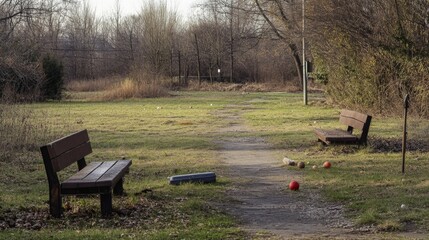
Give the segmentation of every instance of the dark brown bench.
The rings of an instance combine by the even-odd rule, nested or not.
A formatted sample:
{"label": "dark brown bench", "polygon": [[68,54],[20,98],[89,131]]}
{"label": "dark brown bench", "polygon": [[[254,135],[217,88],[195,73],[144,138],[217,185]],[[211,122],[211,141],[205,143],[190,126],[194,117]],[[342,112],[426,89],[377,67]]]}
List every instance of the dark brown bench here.
{"label": "dark brown bench", "polygon": [[[339,122],[347,126],[347,130],[335,129],[325,130],[327,129],[314,129],[315,134],[318,138],[318,140],[326,144],[336,143],[345,144],[366,144],[370,125],[372,116],[353,111],[347,110],[341,110]],[[360,130],[360,135],[356,135],[352,133],[356,129]]]}
{"label": "dark brown bench", "polygon": [[[60,217],[62,212],[62,206],[61,195],[100,194],[101,212],[103,216],[107,216],[111,215],[112,209],[112,190],[115,195],[123,194],[123,177],[129,170],[131,164],[131,160],[123,160],[99,162],[92,162],[86,165],[85,157],[92,152],[87,129],[67,136],[45,145],[40,148],[44,163],[49,185],[49,196],[50,212],[53,217]],[[77,161],[78,171],[66,180],[61,182],[58,177],[57,172],[61,171]]]}

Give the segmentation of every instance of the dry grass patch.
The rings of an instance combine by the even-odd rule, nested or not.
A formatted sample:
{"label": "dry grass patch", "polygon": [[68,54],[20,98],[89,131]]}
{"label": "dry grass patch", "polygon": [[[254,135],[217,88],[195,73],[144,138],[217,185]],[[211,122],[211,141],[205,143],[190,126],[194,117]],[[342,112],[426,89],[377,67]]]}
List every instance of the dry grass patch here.
{"label": "dry grass patch", "polygon": [[14,155],[20,155],[20,159],[25,157],[25,152],[34,150],[38,148],[38,143],[46,141],[54,134],[46,125],[41,122],[34,121],[35,111],[19,105],[5,104],[1,104],[0,107],[0,159],[3,161],[8,161],[8,159],[16,159]]}
{"label": "dry grass patch", "polygon": [[273,90],[280,91],[284,91],[286,90],[291,91],[295,91],[299,88],[293,86],[269,84],[249,83],[242,84],[236,83],[226,83],[216,82],[212,83],[203,81],[200,85],[197,81],[189,81],[188,86],[188,90],[195,91],[223,91],[228,92],[232,91],[255,92],[262,92],[275,91]]}
{"label": "dry grass patch", "polygon": [[[211,83],[206,81],[202,81],[200,85],[197,80],[189,80],[187,89],[191,91],[216,91],[229,92],[233,91],[252,92],[300,92],[302,91],[300,86],[293,82],[288,82],[284,83],[280,82],[275,82],[253,83],[235,83],[219,82],[215,82]],[[313,83],[309,83],[309,92],[322,92],[322,88],[317,84]]]}
{"label": "dry grass patch", "polygon": [[101,96],[102,100],[128,99],[131,98],[148,98],[169,96],[168,89],[163,86],[163,84],[156,81],[135,81],[128,78],[123,81],[114,85],[113,87],[108,90]]}
{"label": "dry grass patch", "polygon": [[89,92],[104,91],[109,89],[113,86],[123,81],[123,77],[118,76],[114,76],[112,77],[108,77],[90,80],[75,80],[71,81],[66,84],[66,88],[68,91],[77,92]]}

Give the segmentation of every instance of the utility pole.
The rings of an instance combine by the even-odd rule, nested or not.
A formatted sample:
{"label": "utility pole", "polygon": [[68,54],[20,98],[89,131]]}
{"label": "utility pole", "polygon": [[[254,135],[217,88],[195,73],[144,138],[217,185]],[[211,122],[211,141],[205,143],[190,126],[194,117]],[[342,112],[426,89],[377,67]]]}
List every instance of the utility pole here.
{"label": "utility pole", "polygon": [[233,0],[231,0],[230,3],[230,41],[230,83],[233,83],[234,67],[234,48],[233,23],[233,13],[234,15],[233,8]]}
{"label": "utility pole", "polygon": [[307,88],[307,66],[305,50],[305,0],[302,0],[302,69],[303,67],[302,76],[303,91],[304,99],[304,105],[307,105],[308,103]]}

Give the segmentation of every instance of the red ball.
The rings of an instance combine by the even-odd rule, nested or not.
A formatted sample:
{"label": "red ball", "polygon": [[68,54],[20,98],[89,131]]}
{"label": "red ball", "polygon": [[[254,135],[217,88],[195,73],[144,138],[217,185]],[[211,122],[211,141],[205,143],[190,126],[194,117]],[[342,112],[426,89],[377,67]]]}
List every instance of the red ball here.
{"label": "red ball", "polygon": [[299,189],[299,183],[296,181],[291,181],[289,185],[289,189],[295,191]]}
{"label": "red ball", "polygon": [[323,167],[326,168],[330,168],[331,167],[331,163],[329,161],[325,161],[327,162],[324,162]]}

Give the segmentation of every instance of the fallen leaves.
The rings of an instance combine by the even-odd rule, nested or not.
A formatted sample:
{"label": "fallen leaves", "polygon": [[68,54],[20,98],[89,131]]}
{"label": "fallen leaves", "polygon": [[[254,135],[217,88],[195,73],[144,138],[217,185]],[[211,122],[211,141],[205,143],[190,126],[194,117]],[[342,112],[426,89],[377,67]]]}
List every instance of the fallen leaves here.
{"label": "fallen leaves", "polygon": [[[369,141],[369,145],[373,150],[375,152],[381,152],[379,153],[388,152],[401,152],[402,150],[402,139],[398,138],[388,138],[372,137]],[[407,142],[407,151],[413,151],[428,152],[429,150],[429,142],[427,142],[420,140],[412,139],[408,139]]]}
{"label": "fallen leaves", "polygon": [[98,228],[111,228],[134,229],[138,228],[147,229],[161,229],[171,226],[188,226],[191,217],[187,214],[180,210],[181,201],[169,201],[165,199],[153,197],[152,192],[147,196],[138,196],[137,202],[131,202],[129,198],[123,197],[114,199],[113,212],[111,218],[102,218],[98,204],[98,198],[86,199],[83,201],[70,201],[67,197],[64,201],[63,217],[59,219],[52,218],[48,212],[48,208],[28,208],[9,210],[0,213],[0,230],[15,228],[17,229],[36,230],[51,227],[62,229],[84,229],[97,227]]}

